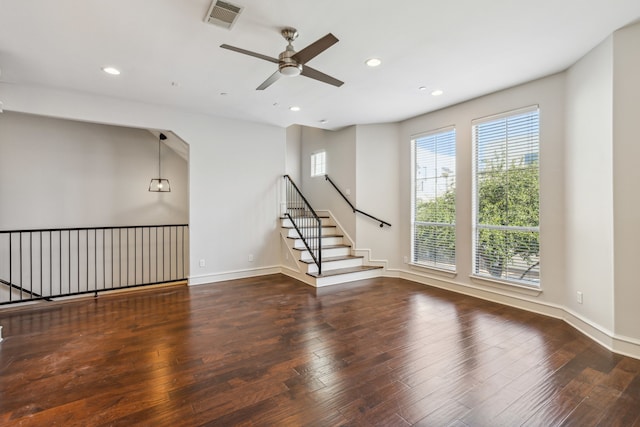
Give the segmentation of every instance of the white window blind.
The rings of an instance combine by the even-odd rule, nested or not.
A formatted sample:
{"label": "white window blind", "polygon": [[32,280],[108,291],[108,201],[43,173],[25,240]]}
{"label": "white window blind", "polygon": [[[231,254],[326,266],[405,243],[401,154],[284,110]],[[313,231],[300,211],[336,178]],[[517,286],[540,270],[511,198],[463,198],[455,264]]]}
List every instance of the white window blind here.
{"label": "white window blind", "polygon": [[452,271],[456,269],[455,229],[456,217],[456,134],[454,128],[449,128],[418,136],[412,140],[413,157],[414,161],[413,179],[412,262],[418,264]]}
{"label": "white window blind", "polygon": [[539,111],[537,106],[472,122],[475,158],[474,167],[474,274],[527,285],[539,286],[539,129]]}
{"label": "white window blind", "polygon": [[325,175],[326,171],[326,151],[322,151],[311,154],[311,177],[320,176]]}

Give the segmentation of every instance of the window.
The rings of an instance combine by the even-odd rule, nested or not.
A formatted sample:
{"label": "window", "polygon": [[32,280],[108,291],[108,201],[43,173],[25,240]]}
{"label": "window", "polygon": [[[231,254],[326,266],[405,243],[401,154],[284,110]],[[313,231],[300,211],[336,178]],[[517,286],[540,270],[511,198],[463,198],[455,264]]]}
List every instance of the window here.
{"label": "window", "polygon": [[326,174],[326,151],[319,151],[321,152],[311,153],[311,177],[322,176]]}
{"label": "window", "polygon": [[538,106],[474,121],[473,125],[474,161],[474,270],[475,275],[539,287],[539,111]]}
{"label": "window", "polygon": [[455,245],[456,201],[456,148],[455,144],[456,138],[455,129],[449,128],[418,136],[412,140],[413,160],[413,187],[412,204],[413,208],[412,229],[412,263],[448,270],[455,271],[456,267]]}

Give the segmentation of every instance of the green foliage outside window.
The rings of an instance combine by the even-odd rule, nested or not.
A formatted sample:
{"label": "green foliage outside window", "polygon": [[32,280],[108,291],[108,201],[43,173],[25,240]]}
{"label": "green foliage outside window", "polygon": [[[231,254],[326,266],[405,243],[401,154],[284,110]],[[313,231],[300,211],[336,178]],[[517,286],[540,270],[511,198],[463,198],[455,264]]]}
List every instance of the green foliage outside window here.
{"label": "green foliage outside window", "polygon": [[[478,176],[478,224],[482,225],[520,227],[539,227],[539,177],[537,160],[528,162],[512,161],[508,168],[504,158],[497,158],[483,167]],[[517,259],[517,263],[525,263],[520,269],[524,277],[536,265],[539,252],[539,233],[530,231],[505,230],[489,228],[479,228],[477,238],[477,265],[487,270],[492,276],[501,277],[505,274],[505,269]],[[443,194],[432,200],[419,203],[416,210],[416,221],[447,224],[455,224],[455,187],[451,184]],[[447,248],[453,253],[455,246],[455,227],[420,226],[416,234],[416,242],[436,242],[425,247],[444,248],[439,254],[428,253],[427,258],[447,258]]]}

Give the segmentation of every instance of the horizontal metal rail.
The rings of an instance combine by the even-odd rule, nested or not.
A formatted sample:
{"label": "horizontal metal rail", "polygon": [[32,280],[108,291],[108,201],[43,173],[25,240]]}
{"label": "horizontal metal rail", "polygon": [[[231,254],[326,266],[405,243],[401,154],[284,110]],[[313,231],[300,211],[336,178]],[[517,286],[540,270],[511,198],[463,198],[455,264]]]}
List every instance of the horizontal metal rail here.
{"label": "horizontal metal rail", "polygon": [[188,224],[56,228],[11,230],[0,230],[0,305],[55,298],[111,290],[129,288],[185,280],[188,275]]}

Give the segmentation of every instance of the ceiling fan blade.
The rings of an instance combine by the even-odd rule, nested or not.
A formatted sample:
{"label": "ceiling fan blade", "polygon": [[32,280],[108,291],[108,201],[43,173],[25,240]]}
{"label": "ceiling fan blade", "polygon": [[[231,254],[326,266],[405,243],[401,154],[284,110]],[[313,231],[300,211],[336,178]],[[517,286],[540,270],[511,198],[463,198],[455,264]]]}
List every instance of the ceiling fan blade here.
{"label": "ceiling fan blade", "polygon": [[250,51],[240,48],[232,46],[225,44],[223,44],[219,47],[240,53],[259,58],[270,62],[278,64],[279,60],[276,58],[274,58],[254,52]]}
{"label": "ceiling fan blade", "polygon": [[256,88],[256,90],[263,90],[267,88],[272,84],[279,79],[281,75],[278,69],[277,71],[264,81],[261,85]]}
{"label": "ceiling fan blade", "polygon": [[333,34],[330,33],[315,42],[296,53],[293,57],[298,63],[304,64],[318,55],[339,41]]}
{"label": "ceiling fan blade", "polygon": [[332,85],[339,87],[345,83],[319,71],[307,66],[303,66],[303,71],[302,69],[301,75],[323,82]]}

